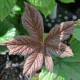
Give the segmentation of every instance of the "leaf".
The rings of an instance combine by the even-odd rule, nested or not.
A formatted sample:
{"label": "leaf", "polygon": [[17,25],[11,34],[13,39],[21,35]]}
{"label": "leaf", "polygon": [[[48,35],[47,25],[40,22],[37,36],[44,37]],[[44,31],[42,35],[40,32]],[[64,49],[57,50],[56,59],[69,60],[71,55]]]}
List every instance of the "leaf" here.
{"label": "leaf", "polygon": [[63,22],[59,25],[57,25],[54,27],[52,29],[48,34],[44,42],[46,44],[52,44],[53,45],[54,43],[54,46],[56,42],[58,45],[60,41],[64,41],[65,40],[72,34],[77,22],[78,21],[66,21],[68,22]]}
{"label": "leaf", "polygon": [[80,41],[80,19],[79,21],[78,19],[77,24],[76,28],[75,28],[73,33],[73,37]]}
{"label": "leaf", "polygon": [[52,46],[48,46],[47,49],[49,52],[57,56],[57,57],[61,57],[61,58],[73,56],[73,53],[69,46],[66,45],[62,43],[61,43],[56,47]]}
{"label": "leaf", "polygon": [[[37,6],[46,7],[48,7],[51,1],[51,0],[50,1],[46,0],[47,1],[43,0],[45,1],[38,0],[34,1],[36,0],[29,0],[29,2]],[[43,6],[43,4],[44,4],[44,5]]]}
{"label": "leaf", "polygon": [[62,2],[67,3],[73,3],[75,1],[73,0],[61,0]]}
{"label": "leaf", "polygon": [[47,48],[49,52],[51,52],[56,55],[62,57],[73,56],[72,50],[69,48],[70,47],[62,43],[62,41],[66,40],[72,33],[76,24],[76,20],[75,22],[73,21],[66,21],[68,22],[64,22],[59,25],[56,26],[50,31],[45,40],[44,43]]}
{"label": "leaf", "polygon": [[9,29],[10,29],[12,25],[11,24],[6,18],[5,20],[1,21],[0,22],[0,37],[4,35],[5,35],[8,30]]}
{"label": "leaf", "polygon": [[7,32],[4,36],[0,37],[0,43],[4,42],[18,35],[17,31],[12,24],[13,27],[7,31]]}
{"label": "leaf", "polygon": [[46,69],[48,69],[51,73],[53,70],[53,62],[52,58],[49,54],[48,52],[47,55],[44,56]]}
{"label": "leaf", "polygon": [[43,41],[43,34],[44,30],[43,25],[43,21],[41,16],[39,12],[34,8],[30,5],[25,3],[25,11],[22,17],[22,21],[25,29],[27,29],[30,35],[31,36],[37,40],[42,41]]}
{"label": "leaf", "polygon": [[[18,35],[17,31],[16,30],[15,28],[12,28],[8,30],[8,31],[4,36],[0,37],[0,43],[4,42],[14,37]],[[3,54],[7,54],[6,53],[7,48],[4,46],[0,46],[0,52]],[[15,34],[17,33],[17,35]],[[3,52],[4,53],[2,53],[2,52]]]}
{"label": "leaf", "polygon": [[[63,62],[65,63],[61,63],[61,67],[57,64],[56,63],[54,70],[56,70],[52,72],[54,73],[51,73],[46,70],[42,71],[39,76],[39,80],[70,80],[70,79],[74,80],[78,79],[76,80],[80,80],[80,76],[78,75],[80,75],[79,71],[78,71],[74,68],[78,68],[76,69],[80,70],[79,65],[80,67],[80,64],[78,63],[67,63]],[[75,66],[74,67],[74,65],[75,65]],[[77,65],[77,66],[76,67],[76,65]]]}
{"label": "leaf", "polygon": [[12,9],[14,6],[16,2],[16,0],[1,0],[0,3],[0,20],[3,20],[4,19],[11,13]]}
{"label": "leaf", "polygon": [[[65,62],[61,62],[61,66],[60,68],[59,63],[57,64],[55,64],[55,69],[54,67],[55,72],[54,70],[53,73],[48,72],[47,70],[42,71],[39,76],[39,80],[70,80],[70,79],[74,80],[78,79],[76,80],[80,80],[80,75],[79,77],[80,73],[80,66],[79,68],[80,64],[80,63],[71,62],[73,63]],[[77,65],[77,66],[76,67],[76,65]]]}
{"label": "leaf", "polygon": [[78,40],[80,41],[80,28],[76,27],[74,30],[73,37],[74,37]]}
{"label": "leaf", "polygon": [[[45,69],[43,68],[39,76],[39,80],[80,80],[80,75],[79,77],[80,73],[80,42],[74,38],[73,37],[70,44],[75,56],[71,57],[70,57],[59,59],[56,57],[56,59],[54,59],[54,64],[55,62],[54,66],[55,64],[54,69],[53,73],[51,73]],[[76,45],[76,49],[75,47]]]}
{"label": "leaf", "polygon": [[[17,53],[21,54],[20,53],[23,55],[30,54],[34,51],[37,50],[38,45],[37,41],[36,41],[32,38],[28,36],[19,36],[16,38],[14,38],[10,40],[3,43],[1,44],[3,45],[7,45],[8,48],[10,52],[10,54],[19,54]],[[35,44],[35,48],[34,46]]]}
{"label": "leaf", "polygon": [[47,70],[44,68],[42,70],[39,76],[39,80],[57,80],[56,77],[57,79],[60,68],[58,64],[57,63],[54,67],[54,71],[51,73]]}
{"label": "leaf", "polygon": [[38,77],[34,77],[30,80],[39,80],[39,78]]}
{"label": "leaf", "polygon": [[[79,77],[80,73],[80,42],[74,38],[71,40],[71,41],[70,45],[74,53],[74,57],[69,58],[65,58],[62,60],[63,62],[61,69],[60,76],[61,74],[64,78],[65,76],[65,80],[70,80],[68,79],[77,80],[75,79],[80,80],[80,75]],[[75,47],[76,45],[76,49]],[[66,72],[66,73],[65,74],[65,72]],[[67,76],[68,76],[68,77],[67,78]]]}
{"label": "leaf", "polygon": [[[79,62],[80,60],[80,56],[79,58],[80,54],[80,41],[76,40],[78,39],[72,38],[70,42],[70,46],[74,54],[74,58],[72,57],[68,58],[68,57],[63,59],[64,61],[71,62]],[[75,49],[75,47],[76,47],[76,48]]]}
{"label": "leaf", "polygon": [[[0,43],[4,42],[18,35],[18,33],[16,29],[15,29],[13,24],[12,24],[6,19],[1,22],[0,23]],[[1,54],[6,54],[6,52],[7,48],[4,46],[0,46],[0,50]]]}
{"label": "leaf", "polygon": [[[60,51],[57,50],[57,53],[59,53],[60,57],[64,58],[62,57],[68,57],[73,56],[73,53],[69,46],[65,45],[66,44],[61,44],[60,49]],[[61,54],[61,55],[60,56],[60,54]]]}
{"label": "leaf", "polygon": [[[68,38],[72,33],[77,22],[78,21],[72,21],[64,22],[52,29],[48,35],[47,36],[45,40],[43,42],[43,24],[41,16],[39,12],[34,8],[28,4],[25,3],[25,11],[22,18],[23,22],[24,25],[26,29],[28,29],[30,35],[28,36],[20,36],[16,38],[14,38],[1,44],[0,45],[6,45],[10,51],[10,54],[17,54],[19,53],[26,56],[27,57],[28,57],[25,62],[23,69],[23,75],[28,74],[26,75],[32,76],[30,75],[34,75],[34,74],[37,70],[41,69],[43,63],[43,59],[45,60],[45,64],[47,69],[51,72],[53,71],[53,63],[52,59],[50,55],[51,55],[51,52],[56,53],[54,54],[58,55],[63,58],[64,57],[69,56],[73,56],[72,50],[71,50],[69,46],[68,46],[63,43],[62,42]],[[59,63],[60,65],[60,62]]]}
{"label": "leaf", "polygon": [[46,15],[46,17],[54,11],[55,4],[56,6],[55,0],[35,0],[37,1],[33,0],[28,0],[32,5],[36,6],[37,9],[41,11],[44,15],[45,17]]}
{"label": "leaf", "polygon": [[[61,68],[60,76],[62,76],[64,80],[70,80],[71,78],[72,80],[76,80],[77,79],[77,80],[80,80],[80,76],[79,75],[80,75],[80,72],[75,69],[75,67],[78,68],[78,70],[80,69],[80,68],[78,68],[80,66],[80,63],[67,63],[66,62],[62,64],[62,67]],[[61,77],[59,78],[59,80],[62,80]],[[74,65],[77,65],[77,66]],[[78,67],[77,67],[78,66]]]}
{"label": "leaf", "polygon": [[[18,14],[20,15],[9,15],[11,16],[7,17],[7,19],[10,23],[10,24],[14,25],[17,30],[19,35],[28,35],[28,33],[23,27],[21,23],[20,25],[20,16],[22,15]],[[4,21],[4,23],[5,23],[5,22]]]}
{"label": "leaf", "polygon": [[24,70],[23,69],[23,74],[27,73],[25,74],[30,75],[35,72],[39,70],[40,69],[41,69],[43,62],[43,54],[41,52],[37,52],[36,50],[36,52],[29,56],[26,61],[23,68]]}

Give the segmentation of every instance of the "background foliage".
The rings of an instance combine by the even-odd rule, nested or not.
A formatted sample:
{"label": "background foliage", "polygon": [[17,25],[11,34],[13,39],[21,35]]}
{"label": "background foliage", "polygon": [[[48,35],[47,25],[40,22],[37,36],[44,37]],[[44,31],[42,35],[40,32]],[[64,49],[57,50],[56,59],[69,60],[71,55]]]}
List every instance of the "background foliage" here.
{"label": "background foliage", "polygon": [[[24,10],[24,2],[28,2],[34,6],[39,10],[45,15],[45,17],[50,14],[53,10],[56,4],[54,0],[0,0],[0,43],[5,41],[16,36],[21,35],[28,35],[28,34],[23,27],[21,20],[21,16]],[[51,57],[54,57],[54,62],[55,64],[53,73],[51,73],[45,69],[45,66],[42,70],[39,76],[39,78],[35,78],[32,80],[80,80],[80,22],[79,20],[77,26],[74,31],[72,40],[70,41],[70,45],[74,53],[74,57],[66,58],[62,59],[54,56]],[[61,0],[61,1],[69,3],[70,2],[74,2],[74,0]],[[4,47],[0,47],[0,52],[4,51],[3,52],[7,49]]]}

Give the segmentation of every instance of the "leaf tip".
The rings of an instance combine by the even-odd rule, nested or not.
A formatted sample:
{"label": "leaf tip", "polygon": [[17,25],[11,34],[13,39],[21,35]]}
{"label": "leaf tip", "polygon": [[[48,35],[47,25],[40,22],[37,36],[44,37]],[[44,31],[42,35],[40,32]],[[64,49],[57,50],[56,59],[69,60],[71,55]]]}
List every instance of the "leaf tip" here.
{"label": "leaf tip", "polygon": [[27,4],[25,1],[24,3],[25,7]]}
{"label": "leaf tip", "polygon": [[25,8],[26,6],[29,7],[30,5],[30,4],[26,2],[24,2]]}
{"label": "leaf tip", "polygon": [[63,58],[68,57],[73,57],[75,55],[72,53],[68,54],[63,54],[59,57]]}

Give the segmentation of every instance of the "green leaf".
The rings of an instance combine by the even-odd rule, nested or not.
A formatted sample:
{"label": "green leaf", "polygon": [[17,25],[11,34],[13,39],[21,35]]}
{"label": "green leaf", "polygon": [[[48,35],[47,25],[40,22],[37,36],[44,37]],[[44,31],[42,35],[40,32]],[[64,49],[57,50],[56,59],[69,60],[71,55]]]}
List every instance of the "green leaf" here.
{"label": "green leaf", "polygon": [[47,33],[44,33],[43,35],[44,41],[47,35]]}
{"label": "green leaf", "polygon": [[14,13],[12,14],[20,14],[21,12],[21,8],[19,6],[15,5],[13,8],[12,12]]}
{"label": "green leaf", "polygon": [[56,4],[54,0],[28,0],[32,5],[37,6],[35,7],[39,10],[46,16],[48,15],[53,11]]}
{"label": "green leaf", "polygon": [[6,54],[7,48],[8,47],[2,46],[0,46],[0,54]]}
{"label": "green leaf", "polygon": [[[18,36],[18,33],[16,29],[12,23],[9,23],[11,22],[7,19],[9,18],[7,18],[2,21],[0,21],[0,43],[4,42],[16,36],[17,34]],[[4,46],[0,46],[0,54],[6,54],[6,52],[7,48]]]}
{"label": "green leaf", "polygon": [[[79,64],[74,62],[74,63],[65,62],[63,63],[62,64],[60,70],[59,77],[56,79],[61,80],[80,80],[80,75],[79,77],[80,73],[80,67],[79,69],[80,65],[80,62]],[[79,70],[79,71],[78,72],[78,70]]]}
{"label": "green leaf", "polygon": [[6,18],[11,12],[16,2],[16,0],[0,0],[0,20],[2,20]]}
{"label": "green leaf", "polygon": [[80,41],[80,20],[78,20],[78,23],[75,29],[74,30],[73,37]]}
{"label": "green leaf", "polygon": [[47,70],[44,68],[42,70],[39,76],[39,80],[54,80],[58,77],[59,69],[59,65],[55,65],[54,67],[54,71],[55,72],[51,73]]}
{"label": "green leaf", "polygon": [[15,28],[14,27],[8,30],[8,31],[4,36],[0,37],[0,43],[4,42],[16,36],[17,34],[18,36],[18,34]]}
{"label": "green leaf", "polygon": [[0,43],[5,42],[5,41],[10,39],[18,35],[18,33],[15,27],[8,19],[7,17],[6,19],[5,19],[1,22],[0,23]]}
{"label": "green leaf", "polygon": [[14,26],[18,32],[20,36],[21,35],[28,35],[28,33],[24,28],[22,24],[21,18],[21,14],[17,14],[19,15],[9,15],[11,16],[7,17],[7,19],[10,23],[10,24],[14,25]]}
{"label": "green leaf", "polygon": [[[16,29],[16,27],[15,29],[13,25],[12,28],[10,28],[4,36],[0,37],[0,43],[4,42],[18,35],[18,33]],[[6,50],[9,50],[4,46],[0,46],[0,54],[6,54]]]}
{"label": "green leaf", "polygon": [[39,79],[42,80],[80,80],[80,42],[74,38],[71,40],[70,46],[71,45],[72,50],[74,54],[74,56],[73,57],[61,58],[57,58],[57,56],[55,60],[54,58],[54,69],[53,73],[51,73],[44,69],[42,71],[40,74]]}
{"label": "green leaf", "polygon": [[75,28],[73,35],[76,39],[80,41],[80,28]]}
{"label": "green leaf", "polygon": [[60,0],[65,3],[69,3],[74,2],[74,0]]}
{"label": "green leaf", "polygon": [[5,35],[8,30],[8,29],[12,27],[11,23],[6,19],[2,21],[0,21],[0,37],[4,35]]}
{"label": "green leaf", "polygon": [[39,80],[39,78],[38,77],[34,77],[30,80]]}

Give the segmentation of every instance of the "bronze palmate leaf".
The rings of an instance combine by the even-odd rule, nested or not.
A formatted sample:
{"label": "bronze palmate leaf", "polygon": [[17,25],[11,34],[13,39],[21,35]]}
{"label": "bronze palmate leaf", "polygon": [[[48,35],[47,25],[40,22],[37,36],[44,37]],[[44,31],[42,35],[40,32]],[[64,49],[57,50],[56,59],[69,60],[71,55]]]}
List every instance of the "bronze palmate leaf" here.
{"label": "bronze palmate leaf", "polygon": [[71,21],[63,22],[59,25],[57,25],[50,31],[44,41],[43,39],[43,35],[44,31],[43,22],[42,18],[39,12],[32,6],[26,3],[25,4],[25,10],[22,17],[22,22],[24,26],[25,29],[28,30],[29,34],[29,36],[19,36],[8,41],[0,44],[2,45],[6,45],[8,48],[10,52],[10,54],[18,54],[18,53],[22,55],[26,55],[25,56],[28,54],[29,55],[27,59],[26,58],[25,63],[23,69],[23,74],[31,75],[37,71],[42,68],[43,62],[44,62],[47,69],[51,72],[53,71],[53,62],[52,58],[50,54],[52,53],[63,58],[64,57],[74,56],[73,55],[73,53],[69,46],[68,46],[62,42],[65,40],[71,35],[76,25],[77,21]]}

